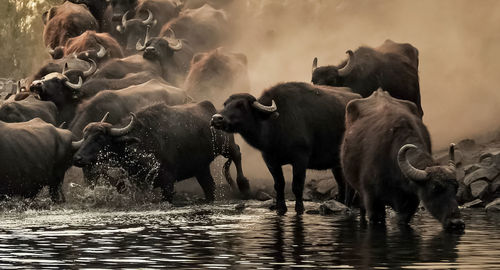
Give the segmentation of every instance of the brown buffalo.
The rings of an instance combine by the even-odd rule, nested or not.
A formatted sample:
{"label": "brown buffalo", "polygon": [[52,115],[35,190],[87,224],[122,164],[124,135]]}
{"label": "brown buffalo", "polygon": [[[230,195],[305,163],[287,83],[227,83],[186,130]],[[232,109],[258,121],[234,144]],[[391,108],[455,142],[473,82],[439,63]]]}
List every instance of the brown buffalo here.
{"label": "brown buffalo", "polygon": [[78,54],[83,52],[84,53],[88,53],[89,57],[98,62],[103,62],[111,58],[123,58],[123,53],[121,47],[117,41],[108,33],[97,33],[94,31],[87,31],[77,37],[71,38],[66,42],[64,49],[64,55],[70,55],[74,53]]}
{"label": "brown buffalo", "polygon": [[221,48],[205,53],[199,53],[194,56],[191,62],[191,68],[184,84],[184,90],[191,96],[197,100],[203,100],[207,99],[212,101],[216,104],[223,102],[225,98],[236,91],[242,92],[250,91],[250,84],[248,76],[247,63],[247,57],[243,54],[226,52]]}
{"label": "brown buffalo", "polygon": [[64,2],[62,5],[54,7],[42,14],[42,18],[45,25],[43,36],[45,46],[49,49],[49,53],[53,54],[53,49],[59,46],[64,46],[69,38],[78,36],[88,30],[98,30],[98,24],[96,20],[89,10],[87,6],[82,4],[75,4],[71,2]]}
{"label": "brown buffalo", "polygon": [[460,217],[456,195],[458,184],[456,180],[456,168],[454,160],[453,145],[450,149],[450,161],[448,165],[441,166],[432,158],[430,134],[421,119],[417,108],[414,103],[394,98],[384,91],[378,90],[369,97],[364,99],[353,100],[346,106],[346,128],[345,135],[341,149],[341,161],[346,181],[358,191],[363,202],[362,215],[367,214],[371,223],[381,223],[385,221],[386,212],[385,205],[390,206],[397,212],[399,222],[405,224],[409,222],[416,211],[421,201],[430,214],[442,223],[443,227],[448,228],[462,229],[464,224]]}
{"label": "brown buffalo", "polygon": [[188,42],[193,48],[193,52],[202,52],[212,50],[222,45],[222,43],[226,40],[229,30],[229,25],[226,13],[223,10],[214,9],[211,5],[206,4],[199,8],[183,10],[177,18],[164,25],[160,33],[160,36],[169,36],[171,31],[175,32],[175,36]]}

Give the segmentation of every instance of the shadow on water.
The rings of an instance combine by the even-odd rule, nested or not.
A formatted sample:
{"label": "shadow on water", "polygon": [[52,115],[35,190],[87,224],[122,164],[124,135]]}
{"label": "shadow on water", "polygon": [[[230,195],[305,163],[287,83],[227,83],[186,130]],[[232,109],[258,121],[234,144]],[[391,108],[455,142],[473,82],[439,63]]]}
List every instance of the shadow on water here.
{"label": "shadow on water", "polygon": [[385,226],[370,226],[360,222],[356,215],[321,216],[317,215],[297,215],[277,216],[272,212],[259,206],[250,206],[243,210],[235,210],[235,203],[226,202],[210,205],[199,205],[162,210],[136,211],[125,212],[120,211],[42,210],[0,214],[0,268],[79,268],[98,267],[197,268],[244,269],[267,268],[277,269],[326,267],[367,269],[372,268],[401,268],[410,269],[461,268],[498,268],[500,251],[496,248],[500,242],[499,218],[477,210],[464,212],[464,219],[469,223],[465,234],[452,234],[442,231],[441,226],[426,213],[419,213],[411,226],[400,227],[390,222]]}

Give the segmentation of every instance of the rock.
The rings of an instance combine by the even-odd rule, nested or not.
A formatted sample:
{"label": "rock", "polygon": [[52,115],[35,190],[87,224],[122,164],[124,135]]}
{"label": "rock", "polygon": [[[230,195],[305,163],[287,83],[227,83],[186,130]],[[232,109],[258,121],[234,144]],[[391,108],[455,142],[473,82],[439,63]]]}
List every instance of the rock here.
{"label": "rock", "polygon": [[464,167],[464,169],[465,175],[467,175],[475,171],[480,168],[482,168],[477,164],[471,164]]}
{"label": "rock", "polygon": [[474,140],[470,139],[464,139],[457,143],[457,148],[459,148],[463,150],[470,151],[476,149],[478,146]]}
{"label": "rock", "polygon": [[272,200],[273,198],[272,196],[265,192],[261,190],[260,190],[258,191],[257,191],[255,195],[255,199],[259,201],[263,201]]}
{"label": "rock", "polygon": [[308,209],[310,210],[306,210],[306,214],[316,215],[320,214],[320,213],[319,209]]}
{"label": "rock", "polygon": [[475,208],[482,207],[484,206],[484,202],[480,199],[476,199],[472,201],[464,204],[463,207],[464,208]]}
{"label": "rock", "polygon": [[496,193],[494,192],[500,191],[500,175],[496,177],[493,181],[490,186],[490,192],[492,193]]}
{"label": "rock", "polygon": [[488,191],[489,183],[486,181],[482,180],[478,180],[478,181],[473,182],[470,186],[472,196],[475,198],[481,197],[485,195]]}
{"label": "rock", "polygon": [[470,201],[474,199],[471,194],[470,191],[469,187],[464,184],[462,183],[464,182],[459,182],[459,185],[456,196],[457,197],[457,201],[459,204],[463,204]]}
{"label": "rock", "polygon": [[500,198],[497,198],[492,202],[485,206],[486,211],[491,212],[500,212]]}
{"label": "rock", "polygon": [[319,211],[321,215],[326,215],[342,213],[346,213],[350,210],[348,207],[341,203],[335,200],[330,200],[322,203],[319,208]]}
{"label": "rock", "polygon": [[487,157],[480,158],[480,160],[479,165],[484,166],[488,166],[486,167],[493,166],[494,166],[493,161],[493,159],[489,156],[485,156]]}
{"label": "rock", "polygon": [[336,184],[334,180],[332,179],[321,179],[317,185],[317,189],[316,190],[318,193],[323,195],[328,194],[330,193],[332,189],[336,188]]}
{"label": "rock", "polygon": [[246,207],[245,203],[240,203],[235,206],[235,210],[240,211],[244,210]]}
{"label": "rock", "polygon": [[482,167],[465,176],[464,181],[465,185],[470,185],[474,182],[481,179],[491,181],[500,174],[499,170],[494,166],[490,166],[486,167]]}
{"label": "rock", "polygon": [[480,161],[482,161],[484,159],[490,158],[491,164],[497,167],[497,169],[500,169],[500,149],[494,149],[496,150],[491,150],[482,154],[480,157]]}

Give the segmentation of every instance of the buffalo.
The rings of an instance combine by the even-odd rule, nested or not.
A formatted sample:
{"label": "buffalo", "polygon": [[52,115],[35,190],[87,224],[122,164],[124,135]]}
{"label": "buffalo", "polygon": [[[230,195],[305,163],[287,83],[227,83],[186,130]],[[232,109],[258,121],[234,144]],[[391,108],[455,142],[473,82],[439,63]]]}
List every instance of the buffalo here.
{"label": "buffalo", "polygon": [[127,116],[129,112],[134,112],[143,107],[156,103],[162,102],[166,104],[173,105],[183,104],[191,100],[184,91],[166,84],[162,81],[154,79],[145,83],[128,87],[119,91],[105,90],[98,93],[96,95],[81,102],[76,109],[74,118],[70,125],[70,129],[76,137],[81,138],[83,128],[89,123],[98,121],[109,111],[110,117],[108,121],[112,124],[117,124],[123,117]]}
{"label": "buffalo", "polygon": [[123,16],[121,25],[117,26],[116,30],[121,33],[122,46],[126,48],[127,54],[131,54],[135,53],[136,42],[144,42],[144,39],[147,28],[149,27],[150,35],[154,37],[158,36],[162,28],[162,26],[172,19],[178,16],[181,8],[177,2],[173,0],[142,0],[137,3],[134,11],[127,11]]}
{"label": "buffalo", "polygon": [[[12,123],[13,122],[25,122],[35,118],[39,118],[44,121],[51,124],[56,125],[58,123],[57,119],[58,117],[57,108],[54,103],[47,101],[43,101],[36,98],[32,95],[25,93],[20,94],[12,96],[4,102],[0,103],[0,121]],[[21,100],[17,100],[17,97],[21,95],[28,95]]]}
{"label": "buffalo", "polygon": [[416,104],[421,116],[423,116],[423,111],[421,105],[418,70],[418,49],[407,43],[403,44],[394,42],[390,40],[386,40],[382,45],[377,48],[361,47],[354,51],[348,50],[349,59],[336,66],[317,66],[317,58],[313,59],[312,76],[312,83],[320,85],[341,86],[348,87],[363,97],[367,97],[379,88],[389,92],[393,97],[414,102]]}
{"label": "buffalo", "polygon": [[[102,63],[112,58],[123,58],[123,53],[120,45],[110,34],[106,33],[97,33],[94,31],[87,31],[82,34],[76,37],[68,39],[65,45],[64,50],[64,55],[70,55],[74,54],[85,53],[87,57],[92,59],[98,63]],[[79,58],[85,59],[82,54]]]}
{"label": "buffalo", "polygon": [[82,4],[87,6],[87,7],[98,23],[100,32],[105,32],[110,30],[112,16],[111,11],[111,7],[108,2],[108,0],[65,0],[72,2],[76,4]]}
{"label": "buffalo", "polygon": [[0,165],[0,195],[7,196],[22,196],[28,198],[34,198],[44,186],[49,186],[51,199],[55,202],[60,202],[64,201],[64,196],[61,188],[66,170],[70,167],[73,153],[72,140],[72,135],[70,131],[57,128],[52,125],[45,122],[38,118],[26,122],[20,123],[7,123],[0,121],[0,147],[2,150],[0,153],[1,160]]}
{"label": "buffalo", "polygon": [[98,24],[96,20],[90,12],[87,6],[66,1],[62,5],[50,8],[50,10],[43,13],[42,18],[45,25],[43,34],[44,44],[49,49],[49,53],[54,54],[53,50],[59,46],[64,46],[69,38],[78,36],[88,30],[98,30]]}
{"label": "buffalo", "polygon": [[207,101],[195,104],[189,104],[174,106],[169,106],[165,104],[158,104],[146,107],[137,112],[137,116],[132,113],[130,122],[124,128],[115,128],[110,124],[104,121],[91,123],[86,126],[83,132],[83,138],[80,142],[81,146],[74,156],[74,164],[78,166],[88,166],[96,161],[100,151],[107,149],[117,152],[119,157],[126,155],[125,148],[130,147],[153,154],[160,163],[157,176],[154,182],[154,187],[162,187],[163,199],[171,202],[174,191],[174,183],[178,181],[192,177],[196,177],[205,194],[206,201],[214,201],[215,184],[210,171],[210,164],[217,156],[222,155],[229,159],[224,166],[226,178],[233,188],[234,184],[229,174],[229,166],[233,160],[237,167],[237,181],[240,191],[246,194],[249,190],[248,180],[244,177],[241,166],[241,154],[233,136],[210,128],[210,118],[216,111],[213,105]]}
{"label": "buffalo", "polygon": [[162,27],[160,34],[160,36],[169,36],[171,31],[175,32],[176,36],[181,39],[184,40],[191,45],[195,53],[209,51],[221,46],[228,36],[229,28],[229,24],[226,13],[223,10],[214,9],[211,5],[206,4],[201,7],[196,9],[187,9],[182,11],[177,18],[173,19]]}
{"label": "buffalo", "polygon": [[92,78],[120,79],[131,73],[148,72],[153,76],[157,76],[161,77],[170,83],[176,86],[181,86],[189,70],[189,64],[193,54],[188,46],[172,34],[168,37],[157,37],[149,39],[149,35],[146,34],[146,44],[136,44],[138,50],[143,51],[143,55],[134,55],[121,59],[115,59],[107,61]]}
{"label": "buffalo", "polygon": [[385,219],[385,205],[391,206],[397,213],[399,222],[405,224],[409,222],[416,211],[421,200],[427,210],[446,228],[463,228],[464,224],[460,217],[456,195],[458,184],[456,180],[456,167],[454,159],[454,146],[450,146],[450,160],[448,165],[441,166],[432,158],[430,134],[422,121],[417,106],[411,102],[394,98],[387,92],[378,90],[369,97],[349,102],[346,109],[346,131],[341,150],[342,165],[346,180],[359,194],[363,202],[362,215],[367,214],[371,223],[383,223]]}
{"label": "buffalo", "polygon": [[220,97],[226,97],[232,93],[233,89],[238,89],[241,91],[250,91],[250,85],[247,67],[247,57],[243,54],[226,52],[221,48],[205,53],[199,53],[194,56],[191,62],[191,68],[185,81],[183,89],[191,96],[197,100],[201,100],[208,99],[214,102],[223,102]]}
{"label": "buffalo", "polygon": [[76,106],[79,102],[79,90],[83,83],[83,79],[93,74],[96,70],[96,63],[92,61],[89,69],[84,71],[71,69],[69,70],[65,70],[61,73],[55,71],[44,76],[39,80],[34,80],[30,86],[30,91],[40,96],[40,99],[46,101],[52,101],[57,107],[59,114],[59,123],[65,122],[68,123],[73,119]]}
{"label": "buffalo", "polygon": [[252,146],[260,150],[266,164],[274,179],[276,195],[276,206],[278,214],[284,214],[287,210],[284,194],[285,181],[281,167],[286,164],[291,164],[293,168],[293,178],[292,189],[296,199],[295,209],[298,214],[302,214],[304,210],[302,195],[307,168],[321,170],[331,169],[339,186],[339,194],[340,200],[344,201],[345,189],[340,161],[340,146],[344,130],[345,107],[348,101],[361,97],[346,88],[337,88],[325,86],[316,86],[306,83],[290,82],[276,85],[264,91],[259,100],[249,94],[234,94],[227,99],[221,112],[213,116],[211,123],[215,128],[232,133],[239,133]]}

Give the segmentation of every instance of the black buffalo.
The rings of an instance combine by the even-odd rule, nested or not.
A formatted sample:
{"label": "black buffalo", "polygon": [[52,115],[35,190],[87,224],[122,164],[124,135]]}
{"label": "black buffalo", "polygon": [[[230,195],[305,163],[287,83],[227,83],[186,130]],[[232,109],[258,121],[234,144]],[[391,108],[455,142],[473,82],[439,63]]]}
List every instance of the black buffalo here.
{"label": "black buffalo", "polygon": [[92,61],[91,67],[85,71],[69,69],[71,70],[65,70],[61,73],[57,72],[50,73],[44,76],[39,80],[33,81],[30,86],[30,91],[40,96],[40,99],[46,101],[52,101],[57,107],[59,115],[59,124],[63,122],[70,123],[74,116],[75,109],[79,101],[79,90],[83,83],[83,79],[93,74],[96,70],[96,63]]}
{"label": "black buffalo", "polygon": [[70,129],[76,137],[81,138],[83,128],[89,123],[99,121],[108,111],[111,117],[107,120],[112,124],[117,124],[121,119],[129,114],[129,112],[134,112],[143,107],[156,103],[162,102],[166,104],[173,105],[183,104],[191,100],[184,91],[166,84],[162,81],[153,79],[145,83],[128,87],[119,91],[109,90],[102,91],[90,98],[81,102],[76,110],[74,118],[70,125]]}
{"label": "black buffalo", "polygon": [[219,131],[212,131],[210,127],[210,118],[217,111],[209,101],[199,103],[174,106],[159,104],[147,107],[137,112],[137,117],[132,113],[132,118],[125,128],[113,128],[111,124],[104,122],[91,123],[85,127],[84,133],[80,148],[74,156],[74,163],[78,166],[87,166],[96,161],[100,151],[107,149],[118,152],[120,156],[126,155],[124,149],[129,145],[148,153],[152,153],[159,162],[158,175],[154,182],[154,186],[162,188],[164,200],[171,201],[174,193],[174,182],[195,176],[202,188],[208,201],[214,201],[215,184],[210,172],[210,164],[217,156],[222,155],[229,158],[224,167],[226,177],[231,186],[235,186],[229,175],[229,166],[232,160],[236,163],[238,173],[237,180],[238,186],[241,192],[247,193],[249,189],[248,180],[244,177],[241,166],[241,156],[238,145],[235,144],[233,136]]}
{"label": "black buffalo", "polygon": [[317,58],[314,58],[312,72],[312,83],[320,85],[343,86],[351,88],[354,92],[358,93],[363,97],[367,97],[379,88],[389,92],[393,97],[411,101],[416,104],[421,116],[424,114],[421,105],[418,70],[418,49],[407,43],[396,43],[390,40],[386,40],[379,48],[360,47],[355,52],[348,50],[349,59],[336,66],[325,66],[317,67]]}
{"label": "black buffalo", "polygon": [[123,15],[121,24],[116,27],[117,31],[121,33],[120,40],[128,55],[135,53],[136,43],[139,42],[144,43],[145,35],[148,28],[149,27],[150,36],[157,37],[162,29],[162,26],[172,19],[178,16],[181,8],[177,1],[171,0],[142,0],[138,1],[137,5],[133,11],[128,11]]}
{"label": "black buffalo", "polygon": [[306,83],[291,82],[279,84],[264,91],[262,95],[258,100],[250,94],[234,94],[224,104],[224,108],[220,113],[213,116],[212,125],[227,132],[238,133],[252,146],[260,150],[267,165],[274,179],[277,196],[276,206],[278,214],[283,214],[288,210],[285,204],[284,191],[285,181],[282,170],[282,165],[289,164],[293,165],[293,178],[292,189],[296,198],[295,210],[300,215],[304,210],[302,199],[302,195],[306,172],[307,168],[322,170],[331,169],[339,186],[340,200],[344,199],[344,184],[340,162],[340,146],[344,130],[344,115],[347,102],[360,96],[351,92],[346,88],[336,88],[325,86],[316,86]]}
{"label": "black buffalo", "polygon": [[100,32],[109,31],[111,26],[111,8],[107,0],[65,0],[77,4],[82,4],[87,6],[87,7],[98,23]]}
{"label": "black buffalo", "polygon": [[112,59],[102,66],[92,78],[120,79],[131,73],[148,72],[153,76],[157,76],[161,77],[170,83],[176,86],[181,86],[189,70],[190,61],[193,55],[189,46],[178,39],[172,34],[168,37],[163,37],[149,38],[147,34],[146,44],[137,43],[137,50],[144,51],[143,55],[134,55],[121,59]]}
{"label": "black buffalo", "polygon": [[367,214],[370,221],[376,223],[385,222],[385,206],[389,204],[398,214],[399,223],[408,223],[416,211],[421,200],[429,212],[447,228],[463,228],[464,223],[461,219],[455,195],[458,187],[453,150],[453,145],[450,149],[450,165],[440,166],[432,157],[430,136],[427,129],[419,117],[419,112],[414,103],[393,98],[387,92],[379,90],[375,92],[368,98],[351,101],[346,107],[346,133],[342,146],[342,164],[346,181],[357,190],[360,195]]}
{"label": "black buffalo", "polygon": [[9,122],[25,122],[35,118],[39,118],[48,123],[55,125],[58,123],[57,119],[58,115],[57,108],[54,103],[48,101],[44,101],[37,99],[33,95],[29,95],[21,100],[16,100],[16,97],[27,93],[23,93],[15,96],[12,96],[4,102],[0,103],[0,121]]}
{"label": "black buffalo", "polygon": [[46,123],[40,119],[36,118],[27,122],[19,123],[7,123],[0,121],[0,156],[1,160],[0,165],[0,195],[13,196],[22,196],[28,198],[34,198],[44,186],[49,186],[50,195],[54,202],[59,202],[64,201],[64,197],[62,193],[61,186],[63,182],[65,172],[71,165],[73,151],[72,144],[72,135],[70,131],[57,128],[50,124]]}

